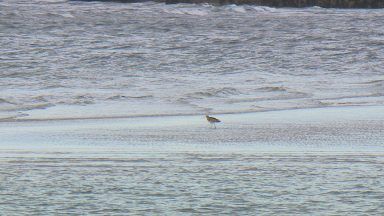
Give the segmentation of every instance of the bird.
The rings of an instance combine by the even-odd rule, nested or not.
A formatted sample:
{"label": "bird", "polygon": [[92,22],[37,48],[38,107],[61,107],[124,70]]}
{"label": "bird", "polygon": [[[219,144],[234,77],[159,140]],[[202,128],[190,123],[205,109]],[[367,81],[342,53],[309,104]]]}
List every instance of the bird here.
{"label": "bird", "polygon": [[212,125],[212,123],[215,129],[216,129],[215,123],[217,123],[222,122],[218,119],[213,117],[211,117],[207,115],[205,115],[206,118],[208,122]]}

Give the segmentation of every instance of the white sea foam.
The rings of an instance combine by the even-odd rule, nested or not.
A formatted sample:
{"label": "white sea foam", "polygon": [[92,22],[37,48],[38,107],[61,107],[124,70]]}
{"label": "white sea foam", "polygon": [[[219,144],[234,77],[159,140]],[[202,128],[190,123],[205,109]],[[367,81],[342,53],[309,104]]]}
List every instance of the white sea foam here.
{"label": "white sea foam", "polygon": [[186,15],[200,16],[204,16],[208,15],[210,11],[203,7],[176,7],[171,9],[167,8],[164,8],[163,11],[167,13],[173,14]]}
{"label": "white sea foam", "polygon": [[243,6],[233,5],[232,5],[225,6],[226,9],[230,11],[241,13],[246,13],[247,11],[245,7]]}
{"label": "white sea foam", "polygon": [[2,27],[0,89],[0,110],[2,118],[28,114],[28,118],[70,117],[71,113],[75,116],[117,115],[188,114],[238,112],[330,106],[361,105],[382,105],[384,101],[382,83],[384,79],[381,60],[384,56],[381,48],[383,36],[382,13],[378,10],[347,10],[308,8],[298,9],[279,9],[246,5],[213,6],[209,5],[177,4],[173,5],[151,2],[129,4],[96,2],[62,2],[51,4],[33,1],[2,1],[8,9],[0,11],[0,23]]}
{"label": "white sea foam", "polygon": [[276,12],[278,9],[270,7],[262,6],[252,6],[252,9],[258,12]]}

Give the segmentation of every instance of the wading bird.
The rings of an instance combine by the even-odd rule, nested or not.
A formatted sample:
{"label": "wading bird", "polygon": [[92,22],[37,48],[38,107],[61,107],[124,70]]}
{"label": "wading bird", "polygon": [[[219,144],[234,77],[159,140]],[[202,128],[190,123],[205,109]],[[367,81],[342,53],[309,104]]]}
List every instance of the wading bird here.
{"label": "wading bird", "polygon": [[211,117],[207,115],[205,115],[206,118],[209,123],[214,126],[215,130],[216,128],[215,123],[217,123],[222,122],[218,119],[213,117]]}

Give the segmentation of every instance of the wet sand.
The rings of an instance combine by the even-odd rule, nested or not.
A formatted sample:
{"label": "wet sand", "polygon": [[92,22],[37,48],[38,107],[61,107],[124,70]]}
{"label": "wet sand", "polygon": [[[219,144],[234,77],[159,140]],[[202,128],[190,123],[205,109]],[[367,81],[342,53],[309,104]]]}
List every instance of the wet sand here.
{"label": "wet sand", "polygon": [[107,119],[67,120],[0,122],[0,211],[10,215],[25,212],[35,215],[60,213],[67,214],[106,214],[110,215],[133,214],[251,214],[319,214],[383,214],[384,193],[380,192],[384,185],[384,140],[383,136],[384,122],[384,107],[373,106],[369,107],[347,107],[280,111],[238,114],[214,115],[224,122],[211,129],[204,116],[178,116]]}

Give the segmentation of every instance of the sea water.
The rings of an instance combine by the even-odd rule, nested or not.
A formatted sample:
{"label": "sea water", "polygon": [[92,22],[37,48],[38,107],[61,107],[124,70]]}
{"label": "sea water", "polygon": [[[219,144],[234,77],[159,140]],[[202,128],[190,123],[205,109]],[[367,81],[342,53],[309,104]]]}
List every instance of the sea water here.
{"label": "sea water", "polygon": [[[383,104],[384,79],[383,74],[384,45],[383,10],[348,10],[313,8],[289,9],[234,5],[220,6],[184,4],[169,5],[152,2],[128,4],[106,2],[1,0],[0,5],[0,130],[0,215],[217,215],[383,215],[384,183],[383,106],[365,106]],[[214,115],[223,121],[216,129],[211,129],[201,113],[234,113],[229,115]],[[51,121],[13,121],[27,118],[38,120],[47,119]],[[133,118],[103,118],[116,116]]]}
{"label": "sea water", "polygon": [[384,211],[384,179],[384,116],[383,107],[366,107],[314,109],[223,115],[216,116],[224,122],[215,129],[209,127],[203,116],[142,117],[133,118],[4,122],[0,123],[0,213],[4,215],[57,215],[218,215],[382,215]]}
{"label": "sea water", "polygon": [[350,10],[314,8],[294,9],[280,9],[247,5],[243,6],[230,5],[220,6],[185,4],[168,5],[152,2],[126,4],[113,2],[90,2],[59,0],[22,1],[2,0],[0,6],[0,118],[31,118],[36,119],[125,116],[193,114],[258,111],[316,107],[355,105],[383,105],[384,79],[383,73],[384,43],[383,10]]}

